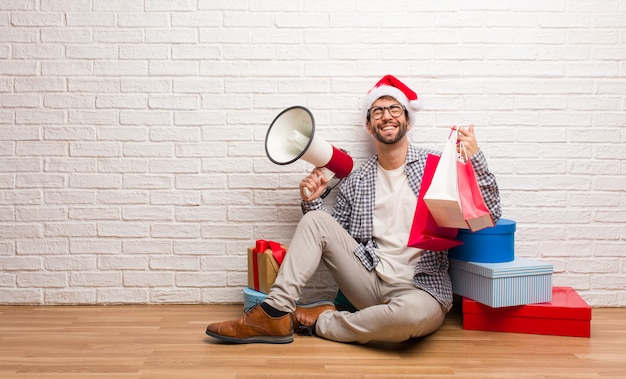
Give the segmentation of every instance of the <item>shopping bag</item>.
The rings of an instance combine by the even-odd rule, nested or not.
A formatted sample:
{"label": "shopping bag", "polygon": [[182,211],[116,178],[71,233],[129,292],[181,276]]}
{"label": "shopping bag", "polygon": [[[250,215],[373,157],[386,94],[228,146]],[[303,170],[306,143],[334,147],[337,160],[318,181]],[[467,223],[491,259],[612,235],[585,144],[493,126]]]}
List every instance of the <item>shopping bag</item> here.
{"label": "shopping bag", "polygon": [[465,220],[469,229],[473,232],[489,227],[495,226],[492,216],[485,202],[479,187],[474,169],[471,162],[467,158],[464,162],[460,161],[457,162],[457,167],[459,191],[459,195]]}
{"label": "shopping bag", "polygon": [[435,171],[430,185],[424,196],[424,200],[438,226],[452,228],[468,228],[463,212],[459,193],[458,172],[457,164],[458,160],[458,155],[456,145],[458,131],[456,127],[453,127],[443,150]]}
{"label": "shopping bag", "polygon": [[462,244],[463,242],[456,240],[458,229],[441,227],[437,225],[424,201],[424,195],[430,186],[435,170],[440,159],[438,156],[429,154],[426,163],[413,221],[409,237],[408,246],[434,251],[443,251]]}

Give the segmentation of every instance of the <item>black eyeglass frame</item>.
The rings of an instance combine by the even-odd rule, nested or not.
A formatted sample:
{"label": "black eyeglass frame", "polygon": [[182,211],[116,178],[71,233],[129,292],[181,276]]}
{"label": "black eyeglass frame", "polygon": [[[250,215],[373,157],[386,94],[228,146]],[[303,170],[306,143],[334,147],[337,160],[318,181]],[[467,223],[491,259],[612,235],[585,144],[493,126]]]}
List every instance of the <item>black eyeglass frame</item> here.
{"label": "black eyeglass frame", "polygon": [[[384,115],[387,110],[393,118],[397,118],[400,117],[403,113],[406,114],[406,108],[404,105],[400,104],[392,104],[391,106],[385,107],[378,106],[372,107],[368,109],[367,116],[368,120],[373,119],[373,120],[377,120],[381,119]],[[392,108],[396,109],[401,108],[402,112],[395,116],[392,112]],[[382,109],[382,113],[380,113],[379,117],[375,117],[374,118],[373,111],[377,111]]]}

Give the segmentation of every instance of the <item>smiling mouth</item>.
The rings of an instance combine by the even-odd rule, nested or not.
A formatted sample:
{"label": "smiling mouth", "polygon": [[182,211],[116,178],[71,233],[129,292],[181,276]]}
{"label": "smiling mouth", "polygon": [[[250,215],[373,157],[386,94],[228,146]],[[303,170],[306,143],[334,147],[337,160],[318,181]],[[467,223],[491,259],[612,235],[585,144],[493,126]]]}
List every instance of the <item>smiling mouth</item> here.
{"label": "smiling mouth", "polygon": [[383,125],[378,129],[382,131],[394,130],[398,127],[397,126],[388,124],[384,125]]}

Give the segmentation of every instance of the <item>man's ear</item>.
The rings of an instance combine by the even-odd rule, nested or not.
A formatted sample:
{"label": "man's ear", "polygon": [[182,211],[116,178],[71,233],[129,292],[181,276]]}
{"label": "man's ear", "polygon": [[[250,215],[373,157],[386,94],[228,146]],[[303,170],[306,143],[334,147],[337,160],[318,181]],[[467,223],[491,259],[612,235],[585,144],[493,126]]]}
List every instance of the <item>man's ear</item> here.
{"label": "man's ear", "polygon": [[368,134],[372,134],[371,128],[371,124],[369,118],[366,122],[366,127]]}

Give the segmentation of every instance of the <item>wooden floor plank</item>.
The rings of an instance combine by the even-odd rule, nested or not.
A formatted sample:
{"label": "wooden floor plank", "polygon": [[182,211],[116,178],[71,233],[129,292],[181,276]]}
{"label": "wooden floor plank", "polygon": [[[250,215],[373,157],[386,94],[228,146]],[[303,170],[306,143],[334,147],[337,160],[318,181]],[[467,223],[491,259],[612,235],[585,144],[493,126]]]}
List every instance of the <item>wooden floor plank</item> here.
{"label": "wooden floor plank", "polygon": [[269,378],[325,379],[346,378],[618,378],[626,378],[626,309],[615,308],[593,309],[592,338],[566,337],[462,330],[460,313],[453,310],[439,331],[428,337],[397,344],[378,344],[362,345],[337,343],[314,337],[296,337],[291,345],[238,345],[222,343],[206,336],[204,330],[207,323],[240,317],[242,305],[149,305],[143,306],[0,306],[0,378],[32,379],[119,378],[129,379],[190,378],[250,379]]}

